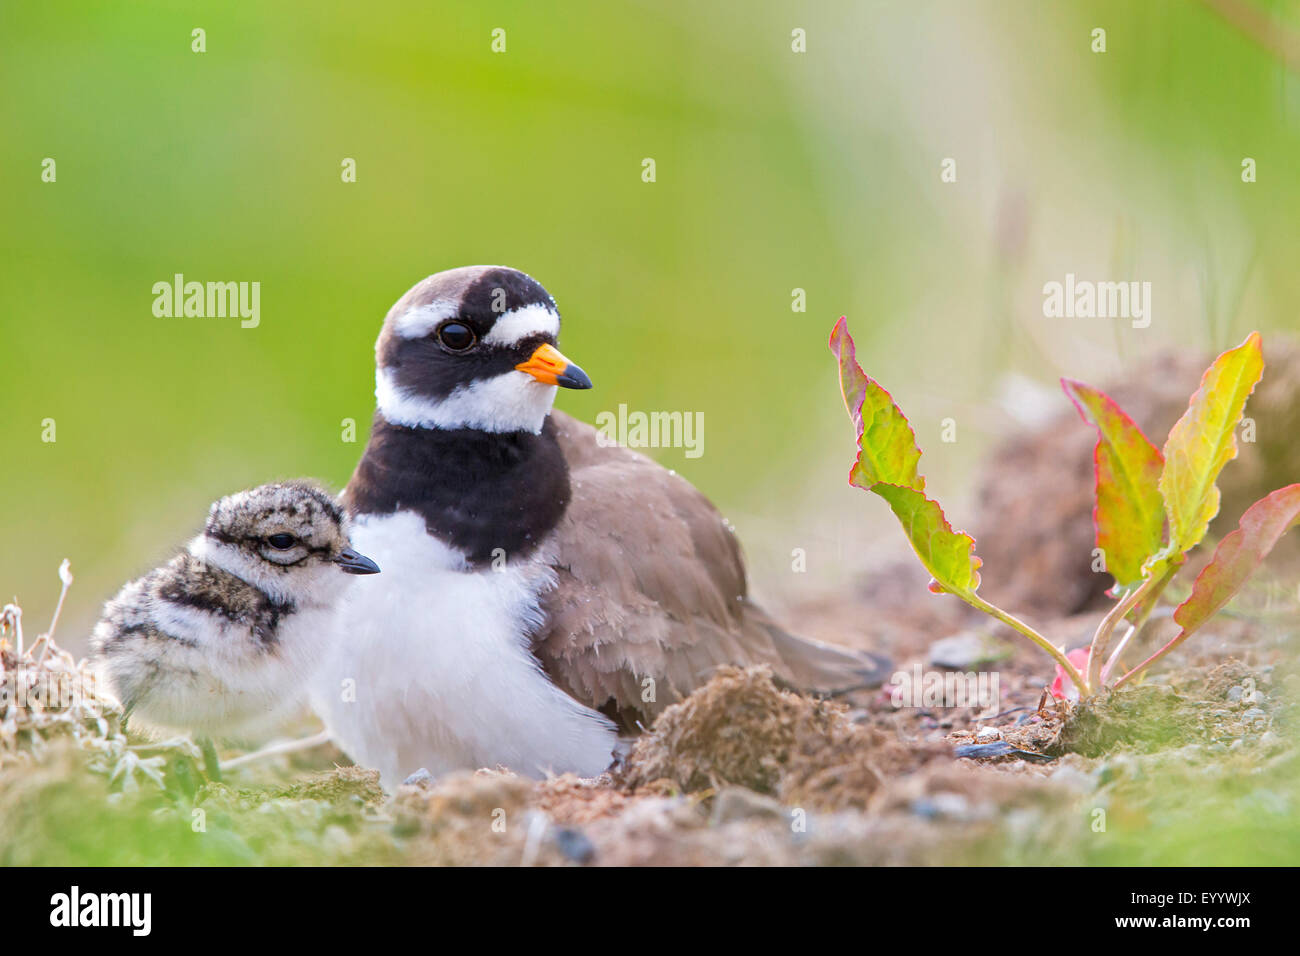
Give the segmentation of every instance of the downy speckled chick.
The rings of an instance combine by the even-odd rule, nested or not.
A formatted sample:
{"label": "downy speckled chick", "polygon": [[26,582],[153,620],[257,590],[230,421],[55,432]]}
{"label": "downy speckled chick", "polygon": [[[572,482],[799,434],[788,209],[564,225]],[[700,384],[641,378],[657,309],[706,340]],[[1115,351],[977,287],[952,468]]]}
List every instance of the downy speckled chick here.
{"label": "downy speckled chick", "polygon": [[175,559],[128,584],[108,603],[90,641],[98,672],[132,720],[153,728],[192,732],[203,737],[250,735],[269,728],[301,702],[328,630],[324,627],[340,589],[339,573],[372,574],[380,570],[376,564],[350,547],[346,517],[331,495],[307,481],[268,484],[220,499],[211,507],[204,530]]}

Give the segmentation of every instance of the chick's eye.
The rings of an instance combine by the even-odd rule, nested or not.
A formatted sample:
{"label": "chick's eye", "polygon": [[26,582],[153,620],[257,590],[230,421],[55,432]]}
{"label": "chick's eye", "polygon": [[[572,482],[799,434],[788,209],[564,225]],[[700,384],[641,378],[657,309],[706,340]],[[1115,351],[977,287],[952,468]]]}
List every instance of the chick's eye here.
{"label": "chick's eye", "polygon": [[267,538],[267,543],[272,547],[279,550],[286,550],[293,547],[296,543],[296,539],[293,535],[286,533],[278,533]]}
{"label": "chick's eye", "polygon": [[448,349],[454,351],[465,351],[475,343],[475,333],[470,327],[460,322],[449,322],[439,327],[437,334],[441,344]]}

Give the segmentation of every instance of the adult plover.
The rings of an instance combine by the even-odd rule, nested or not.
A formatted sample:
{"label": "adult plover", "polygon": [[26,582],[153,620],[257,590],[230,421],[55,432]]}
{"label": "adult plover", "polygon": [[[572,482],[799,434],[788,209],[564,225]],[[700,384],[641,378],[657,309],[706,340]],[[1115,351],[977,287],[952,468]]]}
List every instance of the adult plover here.
{"label": "adult plover", "polygon": [[331,496],[313,484],[299,481],[265,485],[224,498],[212,505],[204,529],[172,560],[124,586],[106,605],[90,641],[98,673],[122,703],[131,723],[151,728],[194,732],[202,738],[258,734],[304,700],[306,680],[317,662],[331,622],[329,614],[339,593],[339,573],[374,574],[380,567],[349,545],[346,514]]}
{"label": "adult plover", "polygon": [[313,682],[312,702],[339,744],[359,763],[379,769],[389,788],[420,767],[435,772],[500,765],[531,775],[569,771],[594,776],[609,766],[619,730],[644,722],[706,680],[718,665],[764,662],[794,686],[829,691],[880,684],[888,669],[881,659],[797,638],[785,632],[747,597],[745,573],[736,537],[707,499],[686,481],[635,451],[598,444],[596,430],[552,409],[557,387],[590,388],[590,378],[556,349],[560,320],[555,301],[539,283],[514,268],[479,266],[444,271],[419,282],[390,309],[377,342],[377,410],[366,450],[342,497],[352,517],[354,541],[386,569],[374,588],[351,585],[340,604],[331,654]]}

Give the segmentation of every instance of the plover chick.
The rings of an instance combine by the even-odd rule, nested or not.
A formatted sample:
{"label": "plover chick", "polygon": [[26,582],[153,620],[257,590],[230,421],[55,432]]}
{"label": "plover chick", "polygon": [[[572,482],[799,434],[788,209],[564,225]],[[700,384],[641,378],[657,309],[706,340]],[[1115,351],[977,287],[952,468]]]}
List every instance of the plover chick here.
{"label": "plover chick", "polygon": [[350,547],[346,515],[329,494],[307,481],[269,484],[228,496],[212,505],[203,531],[175,558],[125,586],[107,605],[90,641],[99,676],[121,701],[132,723],[153,729],[192,732],[201,738],[251,736],[270,729],[301,702],[328,631],[325,626],[339,588],[339,573],[374,574],[380,567]]}

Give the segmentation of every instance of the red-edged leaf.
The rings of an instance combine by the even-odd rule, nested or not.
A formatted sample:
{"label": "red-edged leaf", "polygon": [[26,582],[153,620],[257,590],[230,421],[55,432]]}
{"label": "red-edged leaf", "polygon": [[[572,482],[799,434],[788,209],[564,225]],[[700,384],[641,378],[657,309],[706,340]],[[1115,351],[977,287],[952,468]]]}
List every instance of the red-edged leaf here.
{"label": "red-edged leaf", "polygon": [[1175,559],[1199,543],[1219,509],[1220,495],[1216,482],[1221,469],[1237,454],[1235,430],[1242,416],[1246,401],[1264,372],[1261,339],[1258,332],[1252,332],[1241,345],[1220,355],[1206,372],[1197,391],[1191,398],[1188,409],[1171,430],[1163,450],[1165,462],[1159,483],[1169,523],[1169,540],[1159,559]]}
{"label": "red-edged leaf", "polygon": [[851,483],[884,497],[901,522],[913,549],[934,579],[930,590],[972,597],[979,585],[980,559],[974,555],[974,540],[969,535],[953,531],[938,504],[924,496],[924,478],[917,473],[920,455],[911,426],[888,392],[864,373],[856,361],[854,341],[848,332],[845,318],[841,317],[831,334],[829,347],[838,360],[842,395],[859,434],[859,454],[849,478]]}
{"label": "red-edged leaf", "polygon": [[847,410],[858,432],[862,430],[861,408],[869,379],[865,374],[856,359],[855,343],[847,330],[846,316],[841,316],[834,327],[829,340],[829,347],[837,359],[842,396]]}
{"label": "red-edged leaf", "polygon": [[974,554],[974,540],[970,535],[953,530],[938,503],[925,497],[921,490],[885,483],[878,483],[869,488],[888,502],[902,526],[916,554],[933,578],[930,590],[936,593],[950,592],[960,596],[971,597],[979,587],[981,559]]}
{"label": "red-edged leaf", "polygon": [[1283,534],[1300,522],[1300,484],[1293,484],[1277,490],[1255,503],[1243,514],[1238,527],[1220,542],[1211,561],[1201,572],[1194,583],[1191,596],[1175,610],[1174,619],[1181,629],[1174,638],[1118,680],[1115,686],[1123,684],[1179,645],[1227,603],[1262,562]]}
{"label": "red-edged leaf", "polygon": [[1105,393],[1083,383],[1062,378],[1061,385],[1083,419],[1095,427],[1099,436],[1094,452],[1096,505],[1093,511],[1097,546],[1105,556],[1106,568],[1121,589],[1141,582],[1144,562],[1162,548],[1165,519],[1164,503],[1158,485],[1165,459],[1128,415]]}
{"label": "red-edged leaf", "polygon": [[1175,640],[1179,642],[1210,618],[1230,600],[1262,562],[1283,535],[1300,522],[1300,484],[1293,484],[1273,492],[1255,503],[1243,514],[1238,527],[1220,542],[1211,561],[1196,578],[1190,597],[1175,610],[1174,620],[1183,629]]}
{"label": "red-edged leaf", "polygon": [[925,480],[918,472],[920,453],[911,426],[888,392],[864,373],[856,360],[854,341],[848,332],[845,318],[841,317],[833,329],[828,345],[838,361],[842,396],[858,434],[859,454],[850,474],[850,484],[869,490],[879,481],[919,491],[924,491]]}

